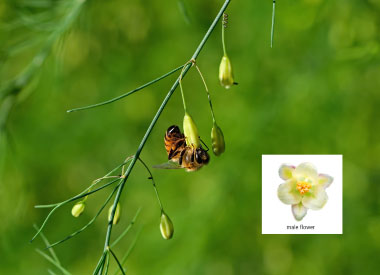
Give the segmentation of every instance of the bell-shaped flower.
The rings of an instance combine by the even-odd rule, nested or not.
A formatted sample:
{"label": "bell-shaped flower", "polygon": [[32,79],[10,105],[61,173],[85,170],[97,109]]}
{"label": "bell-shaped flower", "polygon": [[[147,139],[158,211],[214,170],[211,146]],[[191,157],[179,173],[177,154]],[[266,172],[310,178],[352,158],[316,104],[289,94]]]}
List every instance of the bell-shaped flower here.
{"label": "bell-shaped flower", "polygon": [[186,139],[186,143],[188,146],[192,146],[196,148],[199,148],[200,146],[200,140],[197,128],[195,123],[190,115],[186,112],[184,118],[183,122],[184,134]]}
{"label": "bell-shaped flower", "polygon": [[321,209],[326,204],[328,197],[325,189],[330,186],[333,180],[331,176],[323,174],[318,174],[316,169],[312,163],[302,163],[296,167],[294,166],[283,164],[279,170],[279,175],[285,182],[279,185],[277,193],[280,200],[285,204],[292,205],[292,212],[296,220],[298,221],[302,220],[307,213],[307,209],[317,210]]}
{"label": "bell-shaped flower", "polygon": [[222,131],[215,121],[212,128],[211,135],[212,145],[213,153],[217,156],[221,155],[225,150],[225,145],[224,136]]}
{"label": "bell-shaped flower", "polygon": [[162,212],[161,215],[160,230],[163,238],[167,240],[171,239],[173,235],[174,231],[174,227],[172,222],[169,217],[165,212]]}
{"label": "bell-shaped flower", "polygon": [[231,62],[227,55],[224,55],[222,58],[219,68],[219,76],[220,84],[227,89],[234,85],[234,79],[232,71],[232,67]]}

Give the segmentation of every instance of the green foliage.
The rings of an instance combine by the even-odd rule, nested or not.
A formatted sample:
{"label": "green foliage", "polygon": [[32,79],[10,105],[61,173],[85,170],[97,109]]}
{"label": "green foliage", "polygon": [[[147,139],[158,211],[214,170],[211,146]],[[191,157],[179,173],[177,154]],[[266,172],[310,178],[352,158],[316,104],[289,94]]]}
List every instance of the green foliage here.
{"label": "green foliage", "polygon": [[[112,250],[130,274],[294,274],[377,274],[377,258],[380,251],[379,184],[380,130],[378,124],[380,98],[379,55],[380,2],[376,0],[328,1],[316,0],[276,1],[275,44],[270,48],[272,1],[232,1],[229,10],[229,23],[225,38],[238,85],[226,90],[219,85],[218,68],[223,52],[218,27],[197,61],[207,82],[219,126],[223,129],[227,150],[218,158],[212,156],[209,164],[194,174],[178,170],[152,170],[162,200],[177,231],[170,241],[163,240],[159,231],[160,209],[144,167],[138,164],[130,177],[122,198],[122,218],[113,233],[115,239],[128,227],[138,208],[142,207],[138,222]],[[49,209],[33,209],[34,205],[63,201],[85,189],[94,179],[102,176],[134,152],[152,118],[177,75],[173,75],[124,99],[101,108],[69,114],[68,109],[103,101],[134,89],[182,64],[195,49],[221,5],[221,1],[183,1],[192,19],[187,25],[175,1],[94,1],[88,1],[68,32],[55,42],[49,54],[17,98],[8,97],[8,103],[1,98],[0,105],[9,104],[12,108],[0,140],[0,194],[1,274],[46,274],[48,267],[58,274],[59,270],[34,251],[36,247],[45,247],[41,240],[32,245],[27,244],[35,232],[31,225],[44,219]],[[318,236],[261,235],[261,157],[263,153],[312,153],[319,154],[340,153],[344,155],[344,235]],[[0,1],[0,85],[11,83],[44,47],[48,36],[68,11],[57,7],[73,1],[9,1]],[[102,253],[108,211],[103,211],[90,227],[75,238],[54,248],[61,264],[73,274],[90,274]],[[162,136],[169,125],[181,125],[183,117],[182,100],[178,89],[159,119],[142,154],[142,158],[149,167],[167,160]],[[97,213],[107,196],[101,190],[88,198],[84,213],[77,220],[70,215],[72,204],[63,207],[53,215],[44,232],[52,243],[83,226]],[[202,82],[193,67],[183,83],[188,107],[197,125],[201,137],[209,146],[212,121]],[[112,273],[118,268],[108,253],[104,258]],[[141,224],[145,229],[135,242]]]}

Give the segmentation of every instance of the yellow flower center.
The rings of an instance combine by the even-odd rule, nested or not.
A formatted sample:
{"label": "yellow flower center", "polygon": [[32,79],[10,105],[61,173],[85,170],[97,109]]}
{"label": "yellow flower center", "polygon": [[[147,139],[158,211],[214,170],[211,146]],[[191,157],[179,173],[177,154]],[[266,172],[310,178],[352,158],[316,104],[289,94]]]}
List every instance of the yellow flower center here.
{"label": "yellow flower center", "polygon": [[296,187],[297,189],[300,193],[302,195],[306,193],[311,189],[311,185],[310,183],[301,181],[302,182],[297,182],[297,186]]}

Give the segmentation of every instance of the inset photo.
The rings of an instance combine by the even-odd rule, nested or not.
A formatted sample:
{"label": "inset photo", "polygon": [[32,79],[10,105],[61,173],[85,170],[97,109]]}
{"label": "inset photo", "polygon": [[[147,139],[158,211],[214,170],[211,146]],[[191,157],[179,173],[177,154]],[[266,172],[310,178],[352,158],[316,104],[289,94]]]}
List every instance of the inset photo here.
{"label": "inset photo", "polygon": [[262,155],[262,234],[343,234],[342,223],[342,191],[343,187],[342,178],[342,155]]}

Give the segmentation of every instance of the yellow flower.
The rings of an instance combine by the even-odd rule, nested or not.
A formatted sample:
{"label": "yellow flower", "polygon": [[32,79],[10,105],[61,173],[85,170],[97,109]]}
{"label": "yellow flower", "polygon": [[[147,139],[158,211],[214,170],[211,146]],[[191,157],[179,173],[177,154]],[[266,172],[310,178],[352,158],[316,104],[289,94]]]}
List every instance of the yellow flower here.
{"label": "yellow flower", "polygon": [[233,76],[231,63],[230,60],[227,55],[224,55],[221,61],[219,69],[219,78],[221,85],[227,89],[229,89],[233,84],[234,86],[234,80]]}
{"label": "yellow flower", "polygon": [[333,180],[331,176],[323,174],[318,174],[316,168],[310,163],[303,163],[296,167],[284,164],[279,168],[279,175],[286,182],[279,185],[277,193],[279,199],[285,204],[292,205],[292,212],[296,220],[298,221],[302,220],[307,213],[307,209],[317,210],[321,209],[326,204],[328,197],[325,189],[330,186]]}

